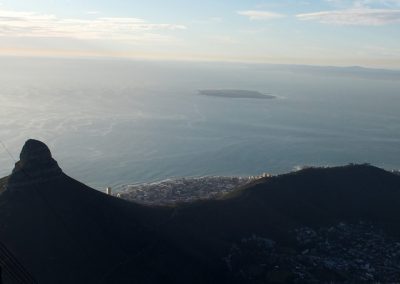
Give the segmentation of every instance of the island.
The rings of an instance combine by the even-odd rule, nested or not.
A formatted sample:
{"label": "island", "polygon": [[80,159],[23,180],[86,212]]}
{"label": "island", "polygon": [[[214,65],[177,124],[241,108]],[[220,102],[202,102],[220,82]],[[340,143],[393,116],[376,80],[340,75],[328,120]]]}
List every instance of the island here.
{"label": "island", "polygon": [[200,95],[217,97],[230,98],[236,98],[257,99],[272,99],[276,98],[276,97],[270,94],[264,94],[258,91],[249,90],[229,89],[208,89],[206,90],[199,90]]}

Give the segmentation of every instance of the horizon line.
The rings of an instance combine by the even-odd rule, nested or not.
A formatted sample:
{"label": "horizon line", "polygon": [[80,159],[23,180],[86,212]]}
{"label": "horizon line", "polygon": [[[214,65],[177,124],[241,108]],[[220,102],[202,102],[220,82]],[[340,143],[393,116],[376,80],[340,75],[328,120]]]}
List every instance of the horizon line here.
{"label": "horizon line", "polygon": [[0,58],[27,58],[58,59],[68,59],[105,60],[117,60],[138,61],[165,62],[198,63],[210,63],[233,64],[265,65],[290,66],[319,67],[323,67],[327,68],[331,67],[336,68],[358,68],[378,70],[396,71],[400,71],[400,66],[390,66],[379,64],[363,64],[351,63],[347,64],[343,63],[336,63],[311,62],[307,63],[305,59],[292,59],[297,62],[290,62],[289,57],[282,61],[276,60],[257,59],[223,58],[218,58],[217,56],[209,57],[191,57],[159,56],[139,56],[117,55],[96,54],[88,53],[64,53],[46,54],[40,53],[34,54],[12,53],[8,54],[0,53]]}

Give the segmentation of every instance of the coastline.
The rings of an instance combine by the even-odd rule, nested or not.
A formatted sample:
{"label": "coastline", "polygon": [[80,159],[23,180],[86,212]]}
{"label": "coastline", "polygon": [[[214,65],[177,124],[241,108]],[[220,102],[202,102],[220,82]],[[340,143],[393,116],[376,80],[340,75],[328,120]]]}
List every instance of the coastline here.
{"label": "coastline", "polygon": [[262,178],[273,177],[269,174],[265,173],[258,176],[249,176],[245,177],[237,176],[213,176],[172,178],[156,182],[122,186],[119,191],[111,194],[117,197],[127,200],[148,205],[173,205],[179,203],[185,203],[200,200],[217,199],[239,188],[249,185]]}

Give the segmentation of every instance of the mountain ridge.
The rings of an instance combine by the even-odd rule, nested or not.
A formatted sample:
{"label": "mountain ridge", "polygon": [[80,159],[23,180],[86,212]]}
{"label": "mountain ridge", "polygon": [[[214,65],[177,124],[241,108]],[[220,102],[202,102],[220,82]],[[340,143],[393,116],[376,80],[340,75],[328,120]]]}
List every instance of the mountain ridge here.
{"label": "mountain ridge", "polygon": [[[167,207],[159,206],[146,206],[122,200],[95,190],[58,171],[44,144],[33,142],[47,154],[32,159],[23,155],[8,180],[7,188],[0,196],[0,239],[40,283],[129,283],[134,280],[140,283],[250,283],[274,282],[278,272],[282,283],[301,279],[290,263],[281,263],[283,250],[286,259],[295,261],[304,249],[297,241],[293,234],[297,232],[327,228],[343,223],[354,224],[361,222],[376,225],[376,235],[382,230],[389,237],[400,241],[400,210],[398,204],[400,197],[400,176],[369,165],[352,165],[330,168],[312,168],[259,180],[254,184],[242,188],[220,200],[207,200]],[[250,258],[242,256],[234,264],[226,262],[235,247],[242,249],[247,240],[254,242],[261,240],[263,244],[274,244],[274,250],[253,263],[252,256],[257,255],[258,250],[250,249]],[[352,280],[354,273],[343,276],[343,271],[323,267],[304,278],[325,281]],[[391,280],[381,273],[373,275],[377,281]],[[48,166],[54,170],[38,169],[43,165]],[[280,267],[279,272],[274,270],[278,262]],[[233,264],[237,268],[233,271],[229,269]],[[35,161],[32,165],[25,161]],[[271,263],[264,268],[263,263]]]}

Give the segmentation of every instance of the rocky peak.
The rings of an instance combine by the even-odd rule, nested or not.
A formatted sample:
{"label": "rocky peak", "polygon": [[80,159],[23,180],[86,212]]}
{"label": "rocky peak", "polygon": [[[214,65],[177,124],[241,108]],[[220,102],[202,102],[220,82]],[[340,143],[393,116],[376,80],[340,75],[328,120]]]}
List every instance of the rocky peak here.
{"label": "rocky peak", "polygon": [[53,159],[50,151],[46,144],[40,141],[32,139],[28,139],[25,143],[20,154],[20,161],[17,162],[8,182],[7,189],[10,189],[28,185],[47,181],[58,177],[61,175],[62,171],[55,160]]}
{"label": "rocky peak", "polygon": [[47,145],[40,141],[32,139],[28,139],[25,143],[20,154],[20,161],[23,163],[32,162],[36,162],[40,163],[52,159],[51,153]]}

